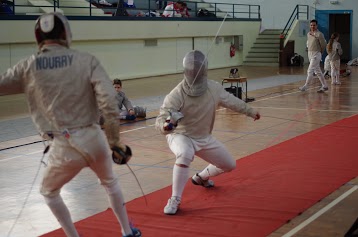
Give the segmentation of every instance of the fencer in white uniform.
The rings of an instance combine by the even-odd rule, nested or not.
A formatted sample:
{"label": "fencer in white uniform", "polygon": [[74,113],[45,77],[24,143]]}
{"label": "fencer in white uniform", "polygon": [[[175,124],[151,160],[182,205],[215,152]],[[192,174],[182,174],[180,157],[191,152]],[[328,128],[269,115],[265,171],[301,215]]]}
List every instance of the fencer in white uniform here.
{"label": "fencer in white uniform", "polygon": [[301,87],[299,87],[299,90],[306,91],[312,80],[314,76],[314,72],[316,74],[321,83],[321,86],[317,92],[323,92],[328,90],[328,87],[323,75],[320,67],[320,63],[322,58],[322,55],[325,49],[327,44],[323,34],[318,30],[317,26],[318,22],[315,20],[311,20],[310,25],[310,31],[307,35],[307,46],[309,62],[309,66],[307,70],[307,76],[305,84]]}
{"label": "fencer in white uniform", "polygon": [[334,85],[339,85],[341,84],[340,79],[340,64],[341,56],[343,52],[341,45],[338,41],[340,36],[337,32],[334,32],[331,36],[331,37],[328,44],[327,45],[327,50],[328,56],[332,59],[330,60],[331,72],[331,80],[332,78],[331,84]]}
{"label": "fencer in white uniform", "polygon": [[216,109],[220,106],[248,115],[256,120],[260,118],[259,112],[252,108],[243,101],[228,92],[218,83],[212,80],[207,80],[207,74],[208,64],[205,56],[201,51],[195,50],[187,53],[183,60],[184,72],[184,79],[166,96],[160,109],[160,113],[156,120],[156,129],[166,136],[168,144],[171,150],[175,155],[176,159],[173,171],[173,178],[172,195],[164,209],[164,214],[175,214],[179,207],[184,189],[186,183],[189,177],[189,167],[195,155],[210,163],[203,171],[193,176],[192,179],[193,184],[203,186],[209,188],[215,185],[209,178],[235,169],[236,165],[235,159],[232,157],[223,144],[211,135],[214,125]]}
{"label": "fencer in white uniform", "polygon": [[[72,35],[66,17],[58,13],[50,13],[39,16],[35,26],[35,34],[39,49],[38,53],[19,62],[0,76],[0,94],[6,94],[25,93],[33,121],[40,133],[48,139],[52,140],[49,153],[48,164],[45,169],[40,191],[50,209],[59,222],[67,237],[78,237],[79,235],[74,225],[69,211],[60,194],[61,188],[79,173],[83,168],[88,167],[95,173],[107,192],[110,204],[121,226],[123,236],[141,236],[140,230],[130,226],[122,192],[117,179],[112,169],[112,154],[118,163],[127,163],[131,156],[131,149],[119,141],[119,125],[117,119],[119,112],[113,88],[110,79],[98,60],[93,56],[89,54],[70,49]],[[106,136],[97,123],[99,108],[106,120]]]}

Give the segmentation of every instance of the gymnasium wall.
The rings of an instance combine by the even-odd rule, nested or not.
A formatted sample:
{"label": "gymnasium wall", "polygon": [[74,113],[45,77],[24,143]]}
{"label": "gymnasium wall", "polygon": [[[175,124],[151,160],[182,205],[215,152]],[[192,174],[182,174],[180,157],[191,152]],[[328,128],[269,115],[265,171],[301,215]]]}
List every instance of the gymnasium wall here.
{"label": "gymnasium wall", "polygon": [[[352,48],[352,59],[358,57],[358,15],[356,14],[358,10],[358,0],[341,0],[335,1],[335,4],[332,4],[330,0],[297,0],[293,1],[289,0],[240,0],[239,4],[255,4],[260,5],[260,10],[262,21],[262,29],[283,29],[290,17],[297,4],[304,5],[308,5],[310,9],[309,20],[314,19],[315,17],[315,11],[318,10],[342,11],[349,10],[353,11],[352,16]],[[232,4],[239,2],[236,0],[225,0],[225,2]],[[207,2],[219,2],[216,0],[204,0]],[[230,11],[230,9],[220,9],[223,11]]]}
{"label": "gymnasium wall", "polygon": [[[169,74],[182,72],[182,59],[187,51],[198,49],[208,54],[209,68],[221,68],[241,65],[250,48],[258,35],[260,27],[260,21],[150,21],[138,21],[93,20],[89,21],[79,20],[70,20],[73,37],[72,48],[89,52],[99,58],[111,78],[117,78],[126,79]],[[0,74],[8,68],[16,64],[19,60],[37,52],[37,47],[34,37],[34,21],[24,20],[1,20],[0,25],[2,32],[8,32],[0,35]],[[235,56],[231,58],[229,52],[230,45],[238,35],[243,37],[242,49],[237,51]],[[217,33],[218,37],[214,40]]]}

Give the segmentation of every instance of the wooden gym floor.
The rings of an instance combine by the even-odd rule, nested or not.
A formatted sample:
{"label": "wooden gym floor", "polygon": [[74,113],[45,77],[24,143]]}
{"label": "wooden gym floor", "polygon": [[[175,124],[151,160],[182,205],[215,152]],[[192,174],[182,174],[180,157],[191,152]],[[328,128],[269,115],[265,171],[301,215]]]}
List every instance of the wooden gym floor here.
{"label": "wooden gym floor", "polygon": [[[306,77],[306,68],[239,67],[240,75],[248,78],[248,96],[257,99],[250,105],[260,110],[262,119],[254,123],[248,117],[227,115],[219,111],[215,122],[225,122],[229,124],[240,124],[240,129],[249,130],[255,128],[256,132],[270,127],[270,134],[265,136],[255,134],[239,140],[246,144],[239,150],[228,147],[234,157],[240,158],[318,128],[358,113],[358,68],[352,68],[351,76],[342,78],[342,86],[331,86],[328,79],[330,90],[322,94],[315,92],[320,87],[317,78],[307,92],[299,92],[298,87],[303,84]],[[38,191],[43,169],[40,164],[44,147],[29,118],[25,99],[23,95],[12,95],[10,96],[0,96],[0,195],[0,236],[22,236],[30,237],[46,233],[59,227],[57,220],[53,217]],[[147,119],[135,122],[121,122],[121,139],[132,147],[134,155],[130,163],[140,181],[145,193],[149,193],[171,184],[174,158],[167,145],[164,136],[158,134],[154,128],[155,117],[164,97],[182,78],[182,74],[129,80],[123,82],[124,91],[135,105],[147,107]],[[358,186],[358,178],[355,178],[293,220],[270,235],[270,237],[287,236],[315,236],[336,237],[344,235],[358,216],[358,190],[353,192],[328,210],[324,208],[348,190]],[[75,221],[83,219],[108,208],[107,198],[104,189],[100,187],[94,174],[88,169],[84,169],[76,178],[63,188],[62,195]],[[122,189],[127,202],[142,195],[132,175],[126,167],[113,166],[119,176]],[[209,78],[221,82],[221,78],[229,76],[229,68],[209,70]],[[294,120],[297,112],[309,110],[315,111],[306,115],[304,123],[297,122],[287,130],[290,120]],[[199,159],[195,159],[191,167],[191,174],[195,173],[207,164]],[[275,111],[275,117],[264,116],[267,111],[271,113]],[[323,213],[314,220],[312,216],[318,213]],[[279,121],[273,127],[272,120]],[[307,225],[299,226],[304,220]],[[221,136],[215,136],[221,141]],[[314,100],[315,106],[311,107]]]}

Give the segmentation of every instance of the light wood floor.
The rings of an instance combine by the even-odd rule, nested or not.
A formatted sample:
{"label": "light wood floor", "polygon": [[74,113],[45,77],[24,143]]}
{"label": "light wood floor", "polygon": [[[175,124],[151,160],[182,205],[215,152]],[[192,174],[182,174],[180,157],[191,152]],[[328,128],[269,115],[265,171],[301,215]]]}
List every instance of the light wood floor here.
{"label": "light wood floor", "polygon": [[[269,68],[239,67],[240,75],[249,77],[249,89],[248,96],[256,98],[255,102],[250,102],[251,106],[259,109],[262,115],[261,120],[254,122],[249,118],[225,109],[218,109],[213,135],[225,144],[234,157],[240,158],[331,123],[358,113],[358,68],[352,68],[352,76],[342,78],[342,86],[330,86],[329,92],[317,94],[318,82],[314,83],[306,93],[297,90],[305,78],[306,68]],[[38,191],[43,169],[40,165],[41,158],[44,146],[29,123],[25,97],[21,95],[12,95],[10,96],[0,96],[0,135],[3,139],[0,143],[0,236],[7,236],[11,229],[11,236],[37,236],[60,227],[48,209]],[[155,131],[153,124],[163,98],[182,78],[181,74],[129,80],[124,81],[123,86],[128,97],[138,105],[148,108],[147,120],[121,124],[121,136],[124,142],[132,147],[134,154],[130,164],[140,181],[145,193],[150,193],[171,184],[172,172],[174,158],[167,145],[164,137]],[[63,188],[62,195],[70,210],[74,221],[83,219],[109,208],[105,192],[98,182],[94,174],[88,169],[84,169],[76,178]],[[358,216],[358,191],[354,191],[334,206],[304,226],[295,234],[285,236],[320,237],[342,237]],[[296,227],[346,192],[358,187],[358,179],[356,178],[347,183],[299,216],[270,235],[270,237],[284,236]],[[125,199],[129,201],[142,195],[134,178],[126,167],[114,166],[115,171],[119,176]],[[221,78],[229,75],[229,68],[211,70],[208,77],[221,83]],[[197,158],[191,165],[191,175],[205,167],[206,163]]]}

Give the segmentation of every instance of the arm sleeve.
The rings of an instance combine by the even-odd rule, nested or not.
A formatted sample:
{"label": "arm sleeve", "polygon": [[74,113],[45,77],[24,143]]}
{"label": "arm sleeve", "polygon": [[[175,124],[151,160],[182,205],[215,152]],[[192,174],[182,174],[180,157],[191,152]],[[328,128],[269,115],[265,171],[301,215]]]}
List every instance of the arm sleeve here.
{"label": "arm sleeve", "polygon": [[167,17],[172,17],[173,15],[173,5],[167,5],[165,8],[163,13],[162,16]]}
{"label": "arm sleeve", "polygon": [[231,94],[225,90],[222,86],[218,84],[217,91],[218,94],[219,92],[220,98],[219,105],[232,110],[246,115],[250,117],[255,118],[257,111],[250,107],[247,103]]}
{"label": "arm sleeve", "polygon": [[123,94],[123,102],[122,102],[125,107],[127,110],[127,111],[132,110],[134,109],[132,104],[131,102],[125,94]]}
{"label": "arm sleeve", "polygon": [[174,17],[182,17],[182,14],[181,13],[174,10]]}
{"label": "arm sleeve", "polygon": [[166,96],[162,105],[160,108],[159,114],[156,119],[156,123],[155,124],[156,130],[165,135],[170,133],[173,131],[168,131],[164,130],[164,124],[168,116],[170,116],[169,111],[173,110],[178,111],[180,107],[181,101],[180,99],[175,96],[171,93],[170,94]]}
{"label": "arm sleeve", "polygon": [[337,53],[341,56],[343,53],[343,49],[342,51],[341,45],[339,42],[337,45]]}
{"label": "arm sleeve", "polygon": [[116,94],[111,84],[111,81],[104,69],[99,62],[95,57],[93,57],[92,64],[92,71],[91,82],[93,86],[97,101],[99,109],[102,113],[105,120],[105,131],[110,147],[117,145],[120,141],[119,134],[119,124],[117,118],[119,114],[119,110],[117,105]]}
{"label": "arm sleeve", "polygon": [[321,53],[323,53],[326,48],[327,44],[327,43],[322,33],[320,33],[319,37],[319,41],[321,49]]}
{"label": "arm sleeve", "polygon": [[24,72],[26,67],[27,61],[23,60],[24,61],[21,61],[13,67],[9,69],[4,73],[0,76],[0,95],[12,94],[23,93],[24,91],[23,83],[24,77]]}

